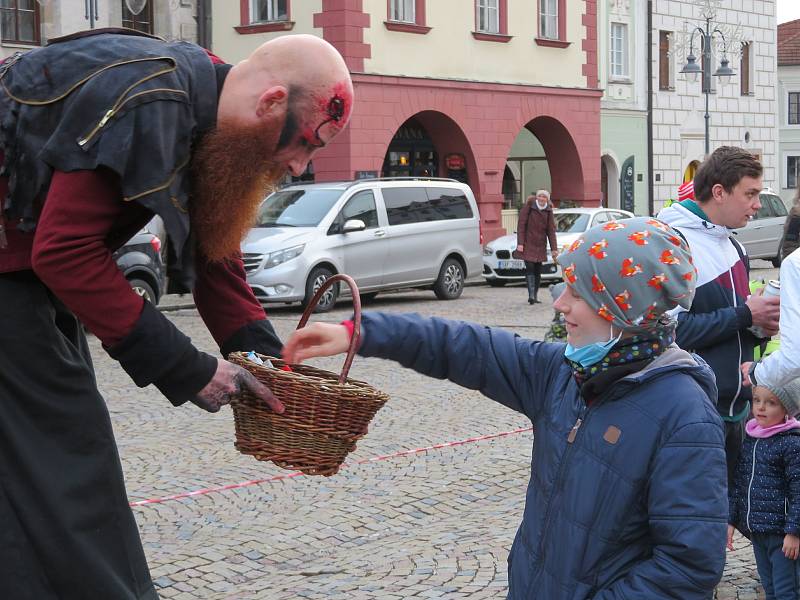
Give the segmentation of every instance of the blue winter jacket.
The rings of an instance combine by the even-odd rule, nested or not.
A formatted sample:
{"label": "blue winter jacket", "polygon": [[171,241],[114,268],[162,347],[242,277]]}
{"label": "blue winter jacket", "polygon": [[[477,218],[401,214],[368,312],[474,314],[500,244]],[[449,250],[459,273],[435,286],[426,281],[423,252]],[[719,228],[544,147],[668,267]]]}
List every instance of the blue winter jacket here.
{"label": "blue winter jacket", "polygon": [[746,535],[750,533],[791,534],[800,535],[800,431],[794,430],[777,434],[767,438],[756,438],[747,436],[737,462],[733,487],[730,491],[730,522]]}
{"label": "blue winter jacket", "polygon": [[688,353],[673,346],[641,371],[615,382],[587,408],[563,356],[565,345],[527,340],[500,329],[415,315],[364,314],[361,355],[392,359],[423,374],[481,391],[484,395],[528,416],[535,425],[535,440],[524,514],[509,555],[509,600],[699,600],[710,596],[723,573],[728,512],[725,456],[721,421],[710,399],[716,395],[713,376],[705,363],[698,364]]}

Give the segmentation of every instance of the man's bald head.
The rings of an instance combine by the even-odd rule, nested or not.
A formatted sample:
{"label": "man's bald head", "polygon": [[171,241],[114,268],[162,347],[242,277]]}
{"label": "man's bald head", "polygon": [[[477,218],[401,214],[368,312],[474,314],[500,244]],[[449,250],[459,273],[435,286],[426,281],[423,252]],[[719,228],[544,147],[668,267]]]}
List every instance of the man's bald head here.
{"label": "man's bald head", "polygon": [[324,120],[328,118],[331,101],[341,107],[341,112],[326,130],[330,135],[323,138],[320,130],[320,139],[315,141],[325,144],[345,126],[352,112],[353,90],[350,75],[344,60],[334,47],[320,38],[310,35],[294,35],[276,38],[261,45],[246,59],[234,66],[226,80],[220,100],[218,118],[223,121],[234,121],[251,123],[285,101],[290,103],[302,125],[309,125],[315,122],[317,116],[322,115]]}

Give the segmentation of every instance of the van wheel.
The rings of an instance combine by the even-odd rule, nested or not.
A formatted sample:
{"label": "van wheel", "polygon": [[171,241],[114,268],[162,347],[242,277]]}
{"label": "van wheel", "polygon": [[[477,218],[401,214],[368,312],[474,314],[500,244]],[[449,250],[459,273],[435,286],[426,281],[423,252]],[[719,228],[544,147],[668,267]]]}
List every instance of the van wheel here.
{"label": "van wheel", "polygon": [[129,280],[129,284],[135,293],[154,305],[157,303],[157,297],[152,287],[146,282],[140,279],[134,278]]}
{"label": "van wheel", "polygon": [[[318,267],[313,269],[307,280],[305,297],[301,303],[304,308],[307,307],[314,295],[324,282],[334,274],[331,270],[325,267]],[[314,313],[329,312],[334,306],[339,294],[339,283],[337,283],[326,290],[315,308]]]}
{"label": "van wheel", "polygon": [[458,298],[462,293],[464,285],[464,271],[460,263],[456,259],[448,258],[444,262],[441,268],[437,279],[432,289],[439,300],[452,300]]}

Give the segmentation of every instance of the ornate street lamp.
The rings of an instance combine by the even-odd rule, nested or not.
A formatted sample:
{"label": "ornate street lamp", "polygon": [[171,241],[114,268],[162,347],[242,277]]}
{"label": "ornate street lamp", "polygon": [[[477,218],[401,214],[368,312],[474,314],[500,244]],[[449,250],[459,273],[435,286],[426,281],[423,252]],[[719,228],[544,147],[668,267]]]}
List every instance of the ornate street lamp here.
{"label": "ornate street lamp", "polygon": [[[702,75],[701,91],[705,96],[705,152],[706,156],[710,154],[710,129],[709,96],[713,89],[711,76],[718,77],[720,84],[727,84],[735,73],[730,67],[727,55],[727,43],[724,33],[716,25],[712,27],[712,20],[715,19],[718,0],[705,0],[705,5],[702,10],[701,14],[706,27],[696,26],[691,33],[687,62],[683,67],[680,72],[686,75],[690,82],[697,81],[698,75]],[[712,47],[717,37],[721,40],[722,48],[722,56],[719,67],[712,75],[711,70],[713,55]],[[701,41],[701,55],[702,67],[697,64],[697,58],[694,54],[694,39],[696,34],[699,34]]]}

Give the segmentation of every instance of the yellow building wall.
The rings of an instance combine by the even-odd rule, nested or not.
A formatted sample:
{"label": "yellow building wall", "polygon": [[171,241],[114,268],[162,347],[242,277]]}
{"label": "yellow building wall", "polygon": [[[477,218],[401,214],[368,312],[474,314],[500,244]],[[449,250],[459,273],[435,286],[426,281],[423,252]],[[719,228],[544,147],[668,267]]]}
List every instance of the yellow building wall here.
{"label": "yellow building wall", "polygon": [[386,30],[384,25],[387,15],[387,0],[364,0],[364,11],[371,15],[371,27],[364,30],[364,41],[371,45],[372,58],[365,60],[365,72],[372,74],[396,75],[445,79],[459,79],[481,81],[586,88],[586,81],[581,69],[585,61],[585,53],[581,48],[586,28],[580,23],[585,4],[583,0],[567,0],[566,39],[572,44],[566,49],[537,46],[534,40],[537,34],[537,2],[533,0],[508,0],[508,34],[514,37],[507,43],[475,40],[471,34],[475,29],[475,0],[426,0],[426,25],[432,30],[424,35]]}
{"label": "yellow building wall", "polygon": [[241,35],[233,28],[241,25],[240,8],[239,2],[234,0],[212,1],[212,50],[227,62],[234,63],[244,59],[258,46],[262,43],[280,36],[299,34],[311,34],[322,37],[322,29],[313,27],[313,14],[322,12],[322,0],[296,0],[291,3],[291,20],[295,22],[293,30]]}

